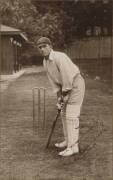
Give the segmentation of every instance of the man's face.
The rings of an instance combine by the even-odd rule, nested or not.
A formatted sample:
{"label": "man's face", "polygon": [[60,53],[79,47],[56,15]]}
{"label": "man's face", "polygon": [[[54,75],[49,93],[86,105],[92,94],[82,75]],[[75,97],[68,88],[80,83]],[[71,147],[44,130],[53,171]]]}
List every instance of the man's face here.
{"label": "man's face", "polygon": [[44,57],[48,56],[49,55],[51,50],[51,46],[48,44],[41,44],[43,45],[39,45],[38,47],[40,54]]}

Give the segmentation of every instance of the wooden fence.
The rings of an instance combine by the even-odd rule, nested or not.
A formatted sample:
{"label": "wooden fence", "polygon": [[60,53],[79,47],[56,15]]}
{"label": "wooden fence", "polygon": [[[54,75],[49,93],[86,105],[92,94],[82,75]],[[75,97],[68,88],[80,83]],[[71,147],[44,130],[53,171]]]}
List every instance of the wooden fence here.
{"label": "wooden fence", "polygon": [[104,78],[111,78],[112,66],[112,44],[113,42],[111,37],[101,37],[97,38],[89,38],[80,40],[76,40],[67,47],[65,51],[71,58],[85,73],[96,76],[100,76]]}

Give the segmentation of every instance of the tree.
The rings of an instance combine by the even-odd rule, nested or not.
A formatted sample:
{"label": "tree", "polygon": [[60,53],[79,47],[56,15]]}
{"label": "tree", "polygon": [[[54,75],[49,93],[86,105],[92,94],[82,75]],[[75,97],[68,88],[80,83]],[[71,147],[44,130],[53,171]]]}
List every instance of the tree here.
{"label": "tree", "polygon": [[[107,5],[103,7],[103,5],[100,1],[93,4],[87,1],[79,0],[78,1],[72,0],[66,0],[68,1],[60,0],[59,1],[53,0],[44,0],[23,0],[1,0],[0,3],[0,15],[4,24],[15,27],[21,29],[26,32],[30,41],[35,43],[37,39],[41,36],[46,36],[52,39],[53,42],[56,47],[65,47],[69,42],[73,40],[73,37],[80,38],[86,36],[86,32],[88,28],[90,28],[93,36],[94,32],[94,27],[97,26],[103,27],[100,29],[103,29],[105,25],[108,29],[110,33],[111,31],[111,25],[110,21],[112,16],[111,1]],[[104,12],[107,11],[107,13]],[[60,12],[59,10],[60,7]]]}

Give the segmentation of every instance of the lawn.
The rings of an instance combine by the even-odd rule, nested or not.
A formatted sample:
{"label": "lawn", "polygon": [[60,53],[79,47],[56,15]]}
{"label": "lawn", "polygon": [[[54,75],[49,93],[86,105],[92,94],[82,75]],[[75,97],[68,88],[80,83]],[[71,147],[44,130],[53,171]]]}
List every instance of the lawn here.
{"label": "lawn", "polygon": [[[1,114],[0,118],[1,128],[1,157],[0,180],[55,180],[53,179],[60,180],[108,180],[112,180],[112,96],[110,87],[107,83],[99,81],[89,78],[85,78],[86,84],[86,89],[85,98],[81,115],[80,120],[80,144],[81,152],[85,152],[83,154],[70,157],[59,157],[58,154],[59,150],[54,147],[54,143],[63,139],[62,128],[60,117],[57,123],[49,148],[45,150],[45,147],[52,123],[56,115],[56,97],[53,93],[48,80],[44,72],[29,71],[27,69],[26,73],[14,82],[11,83],[7,90],[2,93],[1,100]],[[33,128],[33,105],[32,88],[38,86],[47,88],[46,93],[46,125],[45,129],[42,129],[43,114],[43,110],[41,111],[40,116],[40,120],[38,120],[37,115],[38,108],[37,93],[35,99],[35,110],[36,114],[35,121],[35,128]],[[43,101],[41,101],[41,110],[43,106]],[[43,96],[41,93],[41,97]]]}

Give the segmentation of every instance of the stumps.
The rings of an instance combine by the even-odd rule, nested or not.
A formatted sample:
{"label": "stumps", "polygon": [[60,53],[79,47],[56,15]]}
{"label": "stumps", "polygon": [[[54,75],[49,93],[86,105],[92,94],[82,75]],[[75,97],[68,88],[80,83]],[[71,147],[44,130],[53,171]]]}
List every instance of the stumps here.
{"label": "stumps", "polygon": [[43,130],[44,130],[46,126],[46,88],[42,87],[35,87],[32,89],[33,105],[33,132],[38,132],[40,126]]}

